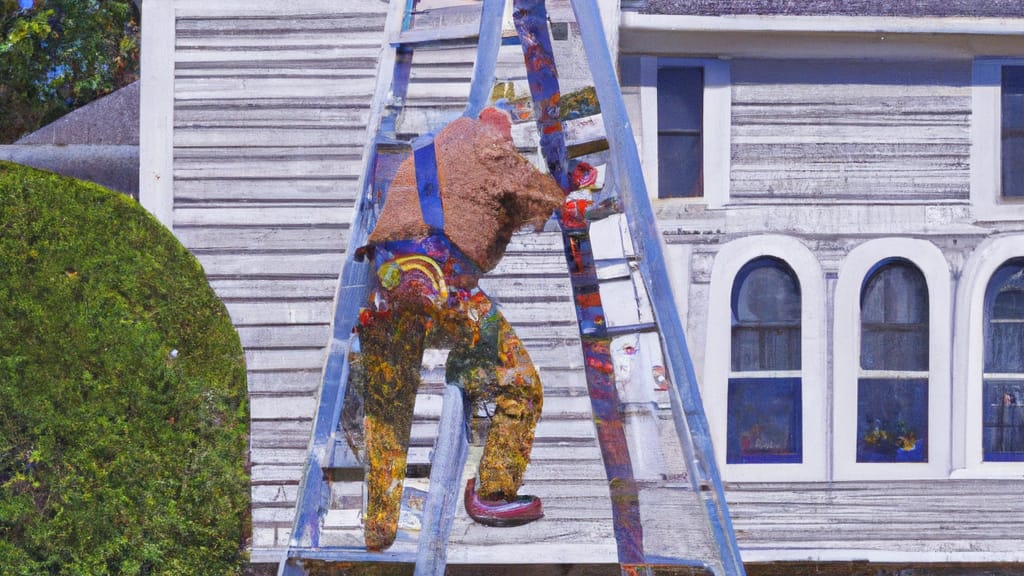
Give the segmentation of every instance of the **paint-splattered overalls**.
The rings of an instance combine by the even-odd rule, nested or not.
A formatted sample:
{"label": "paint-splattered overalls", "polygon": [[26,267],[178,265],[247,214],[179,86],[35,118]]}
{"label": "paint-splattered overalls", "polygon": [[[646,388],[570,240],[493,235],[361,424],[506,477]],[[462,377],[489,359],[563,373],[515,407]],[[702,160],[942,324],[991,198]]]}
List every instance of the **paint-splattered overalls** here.
{"label": "paint-splattered overalls", "polygon": [[359,370],[363,375],[368,502],[363,524],[367,548],[378,550],[390,546],[396,534],[415,397],[419,383],[423,350],[427,343],[451,347],[446,366],[446,381],[461,386],[469,403],[493,403],[493,414],[479,468],[479,495],[486,500],[513,500],[517,495],[527,464],[543,402],[541,382],[525,348],[495,304],[477,285],[480,270],[440,233],[418,241],[389,242],[372,247],[377,272],[367,308],[362,311],[358,331],[360,346]]}

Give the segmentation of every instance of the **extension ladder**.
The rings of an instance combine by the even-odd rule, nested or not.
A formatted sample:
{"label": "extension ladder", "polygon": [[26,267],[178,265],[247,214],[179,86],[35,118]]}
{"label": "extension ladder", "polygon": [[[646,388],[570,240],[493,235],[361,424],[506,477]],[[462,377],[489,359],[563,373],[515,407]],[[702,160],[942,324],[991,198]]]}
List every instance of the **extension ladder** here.
{"label": "extension ladder", "polygon": [[[638,155],[595,0],[571,0],[600,109],[597,142],[608,149],[604,188],[609,217],[603,220],[580,220],[563,228],[562,241],[570,277],[592,411],[609,490],[617,561],[623,574],[654,574],[658,566],[687,566],[710,573],[730,576],[744,573],[711,446],[710,434],[662,256],[660,241],[640,169]],[[348,386],[349,354],[357,343],[351,333],[366,299],[370,265],[356,260],[350,248],[340,278],[330,346],[289,548],[278,573],[284,576],[304,574],[315,564],[374,562],[416,563],[416,574],[443,574],[468,451],[469,415],[465,414],[460,389],[446,385],[433,455],[421,459],[430,472],[416,543],[373,553],[353,542],[334,542],[326,530],[337,496],[331,485],[361,478],[362,466],[347,449],[340,425]],[[388,169],[410,151],[415,134],[402,134],[397,128],[399,116],[404,113],[414,52],[475,45],[476,56],[465,114],[474,118],[491,100],[500,45],[522,43],[534,105],[560,92],[550,42],[543,0],[514,0],[519,38],[501,37],[505,0],[482,0],[478,22],[438,18],[435,26],[410,27],[415,0],[408,0],[400,32],[381,64],[387,89],[380,89],[374,110],[380,125],[362,178],[364,193],[358,203],[348,247],[363,246],[382,204]],[[672,422],[686,469],[687,486],[634,475],[634,466],[651,467],[644,452],[626,438],[631,403],[621,403],[614,375],[623,357],[612,353],[624,341],[664,365]],[[569,192],[568,158],[565,140],[544,138],[540,146],[551,175]],[[691,528],[694,538],[678,537],[684,526],[660,531],[652,526],[670,524],[669,508],[682,500],[699,510],[702,526]],[[631,290],[637,303],[635,319],[613,322],[601,305],[601,296],[619,294]],[[538,134],[563,133],[560,118],[538,109]],[[452,119],[450,111],[424,121],[428,124]],[[666,541],[678,538],[692,545],[674,547]],[[639,403],[639,410],[650,421],[650,409]]]}

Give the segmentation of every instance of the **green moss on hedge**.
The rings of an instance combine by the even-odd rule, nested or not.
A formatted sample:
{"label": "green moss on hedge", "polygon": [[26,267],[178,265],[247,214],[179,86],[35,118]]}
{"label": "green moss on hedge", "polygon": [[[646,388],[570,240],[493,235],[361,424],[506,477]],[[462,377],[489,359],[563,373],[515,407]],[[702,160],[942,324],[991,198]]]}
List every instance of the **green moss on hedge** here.
{"label": "green moss on hedge", "polygon": [[71,574],[138,574],[211,575],[239,573],[244,562],[243,538],[247,532],[248,480],[245,465],[248,420],[244,360],[238,337],[223,306],[208,285],[200,265],[167,230],[129,198],[90,184],[0,161],[0,572],[6,575]]}

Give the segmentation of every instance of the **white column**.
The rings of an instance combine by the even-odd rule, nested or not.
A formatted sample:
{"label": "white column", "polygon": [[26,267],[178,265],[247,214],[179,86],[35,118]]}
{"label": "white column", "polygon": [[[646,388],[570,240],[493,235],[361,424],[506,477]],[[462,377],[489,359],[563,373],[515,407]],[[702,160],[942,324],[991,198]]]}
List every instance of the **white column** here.
{"label": "white column", "polygon": [[173,146],[174,60],[175,24],[173,0],[146,1],[141,8],[146,32],[142,35],[141,58],[140,139],[139,197],[141,204],[168,228],[172,228],[173,210]]}

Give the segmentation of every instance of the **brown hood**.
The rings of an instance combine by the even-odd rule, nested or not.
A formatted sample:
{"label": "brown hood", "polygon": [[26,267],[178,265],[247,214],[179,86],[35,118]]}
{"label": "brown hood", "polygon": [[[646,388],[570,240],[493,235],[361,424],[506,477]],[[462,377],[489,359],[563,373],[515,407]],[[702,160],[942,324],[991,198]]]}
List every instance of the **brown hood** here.
{"label": "brown hood", "polygon": [[[536,169],[528,160],[519,154],[499,126],[461,116],[444,128],[435,138],[439,185],[445,220],[444,233],[464,254],[485,272],[493,269],[501,258],[513,233],[525,224],[541,225],[564,201],[564,193],[552,178]],[[390,186],[385,204],[377,224],[369,238],[371,245],[393,240],[418,239],[430,234],[420,211],[413,159],[411,155],[402,162]]]}

